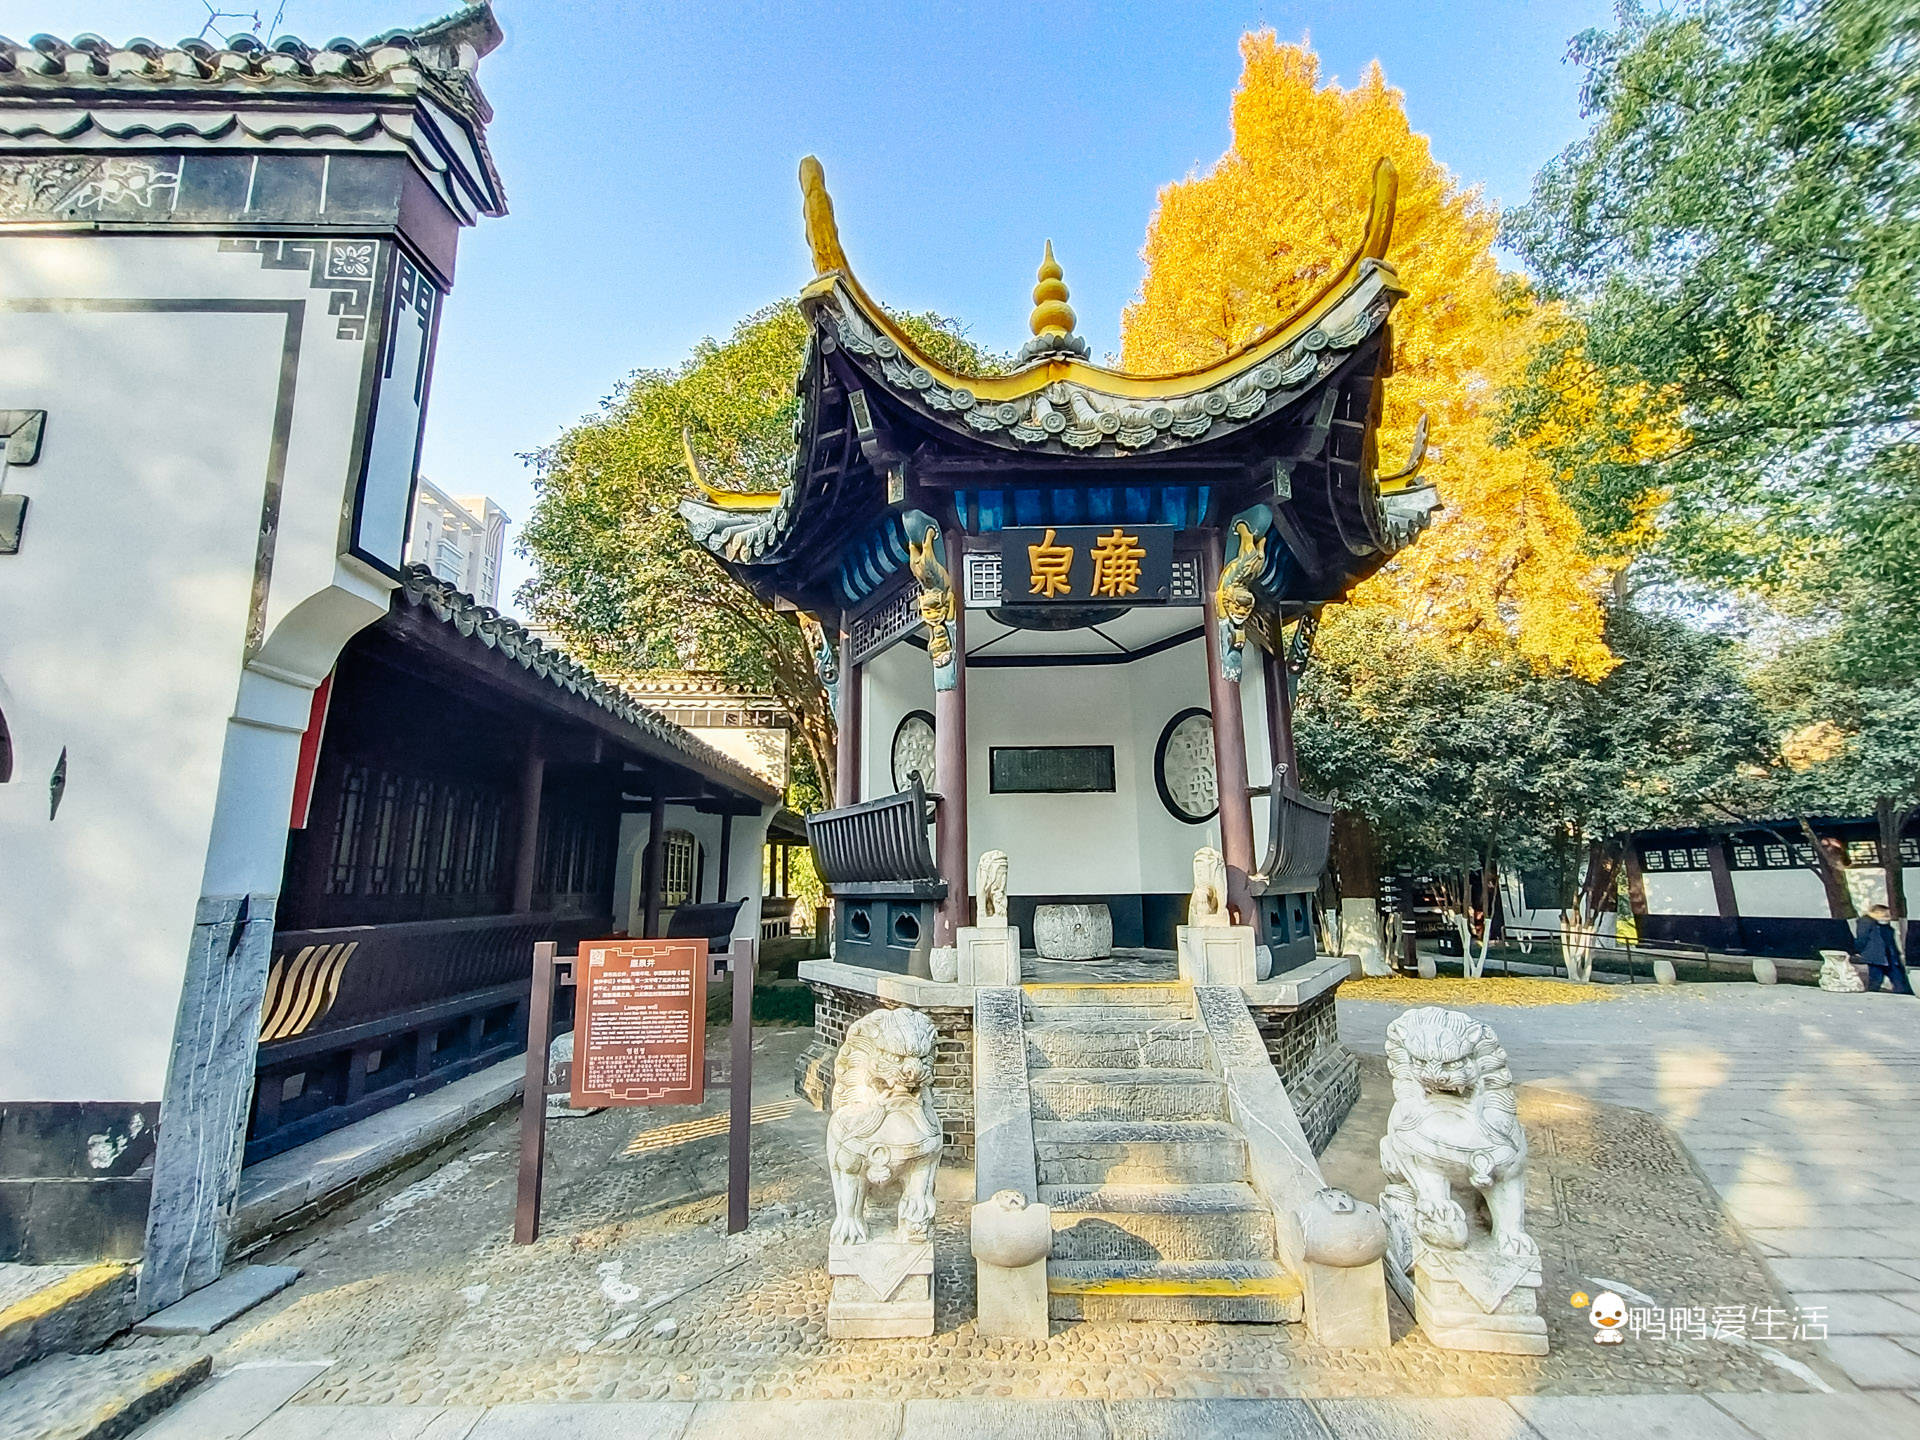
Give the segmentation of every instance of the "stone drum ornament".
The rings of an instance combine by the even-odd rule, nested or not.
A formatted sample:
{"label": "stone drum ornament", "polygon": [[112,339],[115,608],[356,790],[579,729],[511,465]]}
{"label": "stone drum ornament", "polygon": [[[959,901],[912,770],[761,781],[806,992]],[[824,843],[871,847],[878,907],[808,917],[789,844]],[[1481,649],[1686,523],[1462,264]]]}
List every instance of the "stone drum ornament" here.
{"label": "stone drum ornament", "polygon": [[[936,1029],[925,1015],[910,1009],[874,1010],[852,1024],[836,1058],[826,1145],[836,1204],[828,1259],[832,1286],[828,1310],[828,1333],[835,1338],[922,1336],[933,1334],[931,1223],[935,1214],[934,1184],[944,1137],[930,1097]],[[898,1185],[894,1236],[884,1241],[869,1238],[865,1209],[872,1193]]]}
{"label": "stone drum ornament", "polygon": [[1822,961],[1818,982],[1819,988],[1832,992],[1846,993],[1863,992],[1865,987],[1851,954],[1845,951],[1822,948],[1819,952]]}
{"label": "stone drum ornament", "polygon": [[1034,949],[1045,960],[1080,961],[1106,958],[1113,952],[1112,914],[1105,904],[1066,903],[1038,905],[1034,917]]}
{"label": "stone drum ornament", "polygon": [[1506,1054],[1491,1028],[1459,1012],[1427,1007],[1408,1011],[1388,1026],[1385,1043],[1395,1103],[1380,1148],[1381,1167],[1390,1180],[1379,1206],[1388,1221],[1391,1261],[1412,1274],[1416,1318],[1432,1340],[1441,1347],[1529,1355],[1547,1354],[1546,1322],[1537,1314],[1536,1293],[1541,1283],[1539,1247],[1523,1227],[1527,1149]]}

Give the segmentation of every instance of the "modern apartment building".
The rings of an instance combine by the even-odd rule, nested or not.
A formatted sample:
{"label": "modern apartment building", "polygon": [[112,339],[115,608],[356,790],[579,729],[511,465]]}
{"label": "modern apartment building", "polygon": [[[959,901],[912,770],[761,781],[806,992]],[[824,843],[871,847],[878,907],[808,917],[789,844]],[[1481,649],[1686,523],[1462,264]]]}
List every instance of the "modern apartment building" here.
{"label": "modern apartment building", "polygon": [[407,560],[427,566],[435,575],[487,607],[499,608],[499,581],[508,516],[491,498],[475,496],[453,497],[421,475],[418,484],[407,548]]}

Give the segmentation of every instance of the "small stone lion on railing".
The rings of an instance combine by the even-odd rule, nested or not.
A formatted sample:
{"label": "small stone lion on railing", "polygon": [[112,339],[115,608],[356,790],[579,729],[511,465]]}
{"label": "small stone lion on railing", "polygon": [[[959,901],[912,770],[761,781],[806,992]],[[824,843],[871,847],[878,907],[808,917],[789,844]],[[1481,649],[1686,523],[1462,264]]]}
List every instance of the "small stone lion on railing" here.
{"label": "small stone lion on railing", "polygon": [[1433,1006],[1411,1010],[1391,1022],[1386,1031],[1387,1058],[1395,1100],[1380,1148],[1381,1167],[1390,1180],[1404,1183],[1382,1196],[1391,1212],[1395,1190],[1411,1191],[1412,1227],[1430,1245],[1454,1251],[1468,1246],[1471,1231],[1468,1213],[1455,1198],[1455,1185],[1470,1187],[1483,1201],[1494,1246],[1500,1254],[1516,1258],[1538,1256],[1538,1246],[1524,1230],[1524,1196],[1527,1143],[1519,1118],[1507,1056],[1492,1028],[1463,1014]]}
{"label": "small stone lion on railing", "polygon": [[878,1009],[852,1024],[836,1057],[827,1140],[836,1207],[830,1240],[837,1245],[861,1244],[869,1238],[864,1213],[870,1190],[898,1180],[902,1190],[896,1214],[900,1241],[925,1241],[935,1212],[934,1184],[943,1138],[930,1093],[936,1031],[928,1017],[911,1009]]}

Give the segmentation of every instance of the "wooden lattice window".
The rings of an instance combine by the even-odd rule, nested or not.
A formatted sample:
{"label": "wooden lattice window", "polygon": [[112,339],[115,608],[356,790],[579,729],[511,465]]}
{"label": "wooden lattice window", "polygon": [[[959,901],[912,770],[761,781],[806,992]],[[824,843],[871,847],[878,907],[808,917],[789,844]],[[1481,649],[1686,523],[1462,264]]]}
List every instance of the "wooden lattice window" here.
{"label": "wooden lattice window", "polygon": [[662,836],[662,905],[669,908],[685,904],[694,898],[699,848],[697,840],[689,831],[669,830]]}

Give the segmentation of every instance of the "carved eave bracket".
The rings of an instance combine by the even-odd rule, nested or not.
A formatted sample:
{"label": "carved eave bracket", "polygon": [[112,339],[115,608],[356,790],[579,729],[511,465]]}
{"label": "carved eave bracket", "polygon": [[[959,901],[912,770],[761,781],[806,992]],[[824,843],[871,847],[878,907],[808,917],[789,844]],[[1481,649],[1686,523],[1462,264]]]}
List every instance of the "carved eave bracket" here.
{"label": "carved eave bracket", "polygon": [[955,629],[956,602],[945,540],[940,525],[923,511],[909,510],[903,515],[912,572],[919,586],[918,608],[927,632],[929,658],[933,666],[935,690],[952,691],[957,683],[959,659]]}

